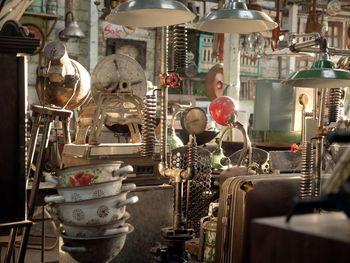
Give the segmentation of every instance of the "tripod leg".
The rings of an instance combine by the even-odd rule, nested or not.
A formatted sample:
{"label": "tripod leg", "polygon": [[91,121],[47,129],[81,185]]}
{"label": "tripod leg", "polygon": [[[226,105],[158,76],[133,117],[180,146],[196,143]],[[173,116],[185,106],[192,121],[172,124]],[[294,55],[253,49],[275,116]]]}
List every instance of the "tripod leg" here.
{"label": "tripod leg", "polygon": [[35,149],[36,144],[39,130],[39,128],[41,117],[39,113],[34,111],[33,114],[34,120],[31,132],[30,143],[28,147],[27,169],[27,175],[26,173],[27,178],[29,177],[31,169],[31,164],[33,160]]}
{"label": "tripod leg", "polygon": [[[38,156],[36,162],[36,170],[34,175],[34,179],[32,187],[30,194],[28,206],[28,211],[27,218],[31,221],[34,213],[36,199],[39,189],[40,181],[42,172],[43,160],[48,145],[48,141],[51,128],[51,125],[53,120],[53,116],[47,114],[44,118],[44,128]],[[26,226],[24,229],[20,248],[17,262],[21,263],[24,262],[25,255],[30,231],[30,227]]]}
{"label": "tripod leg", "polygon": [[17,229],[16,227],[11,229],[9,237],[9,241],[6,253],[4,262],[9,263],[11,262],[11,257],[15,248],[15,242],[17,233]]}

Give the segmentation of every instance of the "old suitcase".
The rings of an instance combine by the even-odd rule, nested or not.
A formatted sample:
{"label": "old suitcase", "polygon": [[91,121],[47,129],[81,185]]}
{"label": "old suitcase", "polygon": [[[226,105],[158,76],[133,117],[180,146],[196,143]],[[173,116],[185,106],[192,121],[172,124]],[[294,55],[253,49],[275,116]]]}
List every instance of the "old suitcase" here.
{"label": "old suitcase", "polygon": [[238,176],[229,178],[221,185],[220,192],[217,233],[216,237],[215,260],[216,263],[238,263],[249,262],[249,239],[249,227],[250,221],[254,218],[286,215],[290,207],[292,199],[298,195],[300,175],[296,174],[285,174],[281,175],[254,175]]}

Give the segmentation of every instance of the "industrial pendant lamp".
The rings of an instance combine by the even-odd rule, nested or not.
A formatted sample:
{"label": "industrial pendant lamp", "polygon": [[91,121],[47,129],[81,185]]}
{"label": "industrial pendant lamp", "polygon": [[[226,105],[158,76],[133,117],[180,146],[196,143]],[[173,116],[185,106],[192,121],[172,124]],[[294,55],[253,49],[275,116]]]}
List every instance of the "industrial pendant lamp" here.
{"label": "industrial pendant lamp", "polygon": [[[66,41],[70,38],[84,38],[85,36],[85,35],[78,25],[77,21],[74,20],[73,12],[69,11],[66,13],[65,20],[65,29],[61,31],[60,30],[59,36],[60,40],[65,41]],[[72,21],[68,22],[68,16],[71,15],[71,20]]]}
{"label": "industrial pendant lamp", "polygon": [[333,88],[350,87],[350,71],[339,69],[334,69],[334,63],[328,60],[318,60],[312,65],[311,69],[307,70],[301,70],[296,72],[290,76],[287,80],[283,81],[283,84],[291,86],[299,87],[320,88]]}
{"label": "industrial pendant lamp", "polygon": [[186,6],[181,3],[177,1],[169,0],[133,0],[119,4],[114,10],[113,10],[111,14],[106,17],[106,20],[111,23],[125,26],[146,27],[159,27],[178,24],[189,22],[195,18],[195,14],[192,13]]}
{"label": "industrial pendant lamp", "polygon": [[256,32],[260,32],[274,29],[279,25],[271,19],[268,15],[263,12],[254,10],[248,10],[248,9],[244,0],[232,0],[225,4],[222,9],[209,12],[209,13],[203,16],[197,24],[196,29],[203,31],[217,33],[235,33],[246,34]]}
{"label": "industrial pendant lamp", "polygon": [[[350,71],[339,69],[335,69],[335,64],[328,59],[328,55],[331,53],[335,55],[341,55],[344,51],[346,54],[346,51],[340,50],[330,50],[328,47],[328,43],[326,38],[316,34],[316,38],[302,42],[296,43],[290,46],[290,51],[295,52],[311,51],[319,53],[319,60],[313,63],[310,70],[301,70],[294,73],[286,80],[281,83],[286,85],[298,87],[321,88],[335,88],[350,87]],[[312,46],[320,46],[316,49],[312,49]],[[300,34],[300,36],[305,36],[305,34]]]}

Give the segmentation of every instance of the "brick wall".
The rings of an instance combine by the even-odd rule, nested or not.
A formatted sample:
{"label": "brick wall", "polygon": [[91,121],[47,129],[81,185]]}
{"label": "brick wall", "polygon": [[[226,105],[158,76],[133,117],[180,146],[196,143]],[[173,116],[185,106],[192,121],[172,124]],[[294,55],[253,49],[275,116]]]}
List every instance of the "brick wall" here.
{"label": "brick wall", "polygon": [[[65,43],[69,56],[76,57],[78,62],[88,69],[89,61],[89,5],[86,1],[80,0],[74,0],[73,9],[74,17],[82,30],[85,33],[86,37],[82,39],[70,39]],[[154,81],[154,73],[155,33],[156,29],[136,29],[133,33],[128,34],[126,38],[130,39],[146,41],[147,42],[146,67],[145,73],[148,80]],[[39,55],[37,55],[28,57],[28,71],[29,75],[28,80],[28,100],[30,104],[34,104],[39,103],[38,100],[35,88],[36,76],[36,70],[39,63]],[[59,40],[58,37],[59,32],[64,29],[65,25],[64,19],[65,11],[64,0],[57,0],[57,14],[64,17],[58,21],[46,43],[55,40]],[[91,26],[98,26],[98,43],[99,41],[98,60],[102,59],[105,55],[105,48],[106,46],[102,31],[102,22],[100,19],[98,25],[92,24]],[[21,20],[22,23],[32,23],[36,24],[42,28],[45,33],[45,21],[31,17],[24,17]],[[49,21],[47,26],[51,26],[53,22]]]}

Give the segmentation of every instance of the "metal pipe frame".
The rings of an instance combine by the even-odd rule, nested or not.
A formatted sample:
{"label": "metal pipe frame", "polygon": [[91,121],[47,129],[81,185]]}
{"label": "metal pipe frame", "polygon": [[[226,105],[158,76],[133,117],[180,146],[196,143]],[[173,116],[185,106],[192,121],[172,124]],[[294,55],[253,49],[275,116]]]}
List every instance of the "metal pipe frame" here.
{"label": "metal pipe frame", "polygon": [[323,134],[322,134],[324,119],[325,106],[327,97],[326,96],[326,89],[322,89],[321,91],[321,95],[319,108],[317,134],[316,149],[315,164],[316,172],[315,170],[314,180],[314,184],[313,195],[315,196],[319,196],[320,192],[320,187],[321,173],[322,163],[323,141]]}
{"label": "metal pipe frame", "polygon": [[299,52],[303,49],[305,48],[312,47],[318,44],[317,39],[313,39],[311,40],[305,41],[300,43],[296,43],[290,46],[290,50],[293,52]]}
{"label": "metal pipe frame", "polygon": [[168,167],[167,158],[167,118],[168,96],[168,85],[166,82],[168,72],[167,61],[167,47],[168,43],[167,32],[167,27],[163,27],[161,34],[161,61],[160,84],[160,129],[161,127],[160,136],[160,163],[158,164],[158,168],[159,172],[162,176],[166,176],[174,178],[175,188],[173,224],[173,229],[177,230],[181,228],[182,203],[182,178],[188,179],[188,175],[186,170],[178,169],[172,169]]}
{"label": "metal pipe frame", "polygon": [[[327,98],[325,89],[321,89],[321,92],[319,105],[317,105],[317,97],[318,89],[314,89],[314,102],[313,119],[317,120],[316,143],[315,170],[313,181],[314,182],[312,196],[320,196],[320,185],[322,165],[322,159],[324,136],[324,120],[326,101]],[[315,34],[315,40],[306,41],[302,43],[298,43],[290,46],[290,50],[294,52],[308,52],[315,53],[319,54],[319,58],[324,60],[328,59],[328,55],[336,55],[343,56],[341,55],[350,56],[350,50],[340,50],[332,48],[328,48],[327,40],[323,37],[321,37],[317,34]],[[299,37],[304,35],[291,35],[291,37]],[[315,45],[319,45],[319,47],[312,47]]]}
{"label": "metal pipe frame", "polygon": [[163,27],[161,34],[161,61],[160,84],[160,119],[160,125],[161,129],[160,134],[160,163],[158,164],[158,168],[159,172],[162,176],[166,176],[174,178],[176,183],[181,181],[181,178],[188,179],[188,175],[186,170],[178,169],[172,169],[168,167],[167,158],[167,118],[168,96],[168,85],[166,82],[168,72],[167,61],[167,46],[168,42],[167,33],[167,27]]}
{"label": "metal pipe frame", "polygon": [[[52,122],[54,118],[52,115],[43,116],[44,122],[44,128],[42,138],[39,149],[39,153],[37,157],[35,174],[34,175],[34,179],[28,205],[28,210],[27,217],[30,221],[33,217],[35,208],[36,198],[38,194],[40,181],[42,172],[43,162],[43,157],[45,154],[48,144],[49,136]],[[23,234],[17,262],[24,262],[30,231],[30,226],[26,226],[23,231]],[[29,179],[29,176],[27,176],[27,183]]]}

